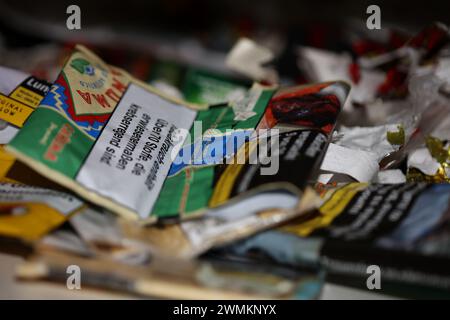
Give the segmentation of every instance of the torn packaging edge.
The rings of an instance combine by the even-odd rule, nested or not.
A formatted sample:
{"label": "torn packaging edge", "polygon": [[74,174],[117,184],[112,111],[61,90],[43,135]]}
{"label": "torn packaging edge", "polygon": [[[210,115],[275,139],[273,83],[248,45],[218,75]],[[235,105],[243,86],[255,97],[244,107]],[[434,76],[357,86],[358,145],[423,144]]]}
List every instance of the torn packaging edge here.
{"label": "torn packaging edge", "polygon": [[[47,178],[56,182],[80,195],[83,198],[105,208],[122,216],[125,218],[132,220],[137,220],[144,225],[151,224],[157,221],[158,217],[150,215],[145,218],[143,218],[136,214],[135,211],[106,196],[89,189],[85,186],[81,185],[78,181],[67,177],[58,171],[54,170],[42,163],[37,161],[17,150],[10,145],[5,146],[5,148],[8,152],[12,153],[16,158],[24,163]],[[252,87],[260,87],[264,88],[264,86],[255,85]],[[159,93],[155,94],[159,97]]]}
{"label": "torn packaging edge", "polygon": [[49,179],[54,181],[75,192],[83,198],[109,210],[117,213],[125,218],[133,220],[138,220],[140,223],[145,225],[153,223],[157,221],[157,217],[151,215],[146,218],[139,217],[134,211],[127,207],[120,204],[109,197],[99,194],[92,190],[90,190],[75,180],[69,178],[55,170],[54,170],[43,164],[20,152],[10,145],[5,146],[5,148],[8,152],[12,153],[17,159],[21,161],[34,170],[40,173]]}
{"label": "torn packaging edge", "polygon": [[[136,78],[123,69],[105,63],[109,68],[113,69],[118,70],[125,75],[130,79],[132,83],[136,84],[145,89],[169,101],[189,108],[195,110],[201,110],[208,109],[209,106],[206,104],[197,104],[185,101],[172,96],[165,93],[161,91],[149,84]],[[94,54],[88,49],[82,45],[77,44],[74,50],[77,50],[88,56],[95,61],[101,59]],[[65,64],[61,69],[63,71]],[[69,60],[67,58],[66,64]]]}
{"label": "torn packaging edge", "polygon": [[299,200],[295,208],[289,209],[267,209],[253,213],[253,215],[262,214],[266,212],[274,212],[278,213],[275,220],[272,218],[262,218],[256,227],[245,226],[244,228],[236,229],[231,233],[227,233],[206,239],[201,245],[194,247],[188,235],[185,236],[190,240],[191,252],[187,253],[181,253],[181,257],[190,259],[200,255],[210,249],[219,246],[239,240],[264,231],[284,224],[291,220],[299,217],[310,211],[315,209],[323,203],[323,199],[316,193],[314,189],[307,186],[300,196]]}
{"label": "torn packaging edge", "polygon": [[378,171],[379,167],[376,159],[376,155],[370,152],[362,150],[358,150],[341,146],[331,143],[330,143],[319,169],[329,172],[346,174],[361,182],[367,182],[371,181]]}
{"label": "torn packaging edge", "polygon": [[121,215],[125,218],[132,220],[140,220],[143,224],[148,224],[156,222],[157,218],[153,216],[143,219],[138,216],[134,211],[111,200],[107,197],[101,195],[87,189],[76,181],[71,179],[59,172],[51,169],[42,163],[35,161],[31,158],[19,152],[14,148],[8,145],[4,147],[8,152],[12,153],[17,159],[44,176],[50,180],[54,181],[78,194],[83,198],[107,209]]}
{"label": "torn packaging edge", "polygon": [[[49,179],[73,191],[83,198],[118,214],[128,219],[134,220],[138,220],[143,224],[149,224],[154,222],[158,219],[151,215],[146,218],[141,218],[136,212],[125,206],[120,204],[110,197],[98,194],[94,191],[87,188],[76,181],[41,163],[22,153],[10,145],[6,145],[5,150],[11,153],[18,159],[37,172]],[[163,99],[191,110],[200,110],[205,109],[209,106],[189,103],[165,94],[145,83],[133,77],[123,70],[119,68],[105,64],[110,70],[119,70],[130,82]],[[74,51],[79,51],[94,61],[104,62],[96,56],[83,46],[77,45]],[[71,59],[67,59],[65,66]]]}

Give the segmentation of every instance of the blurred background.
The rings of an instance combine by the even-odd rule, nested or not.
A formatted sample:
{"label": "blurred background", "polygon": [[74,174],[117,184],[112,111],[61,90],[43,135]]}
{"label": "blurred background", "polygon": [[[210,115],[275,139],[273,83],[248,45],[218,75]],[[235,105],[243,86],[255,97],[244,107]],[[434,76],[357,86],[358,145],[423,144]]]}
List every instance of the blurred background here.
{"label": "blurred background", "polygon": [[[148,1],[130,0],[122,2],[112,1],[66,1],[0,0],[0,48],[20,48],[49,43],[69,46],[74,43],[83,43],[91,47],[111,49],[115,51],[115,59],[109,58],[111,63],[124,64],[119,57],[121,51],[146,53],[154,57],[178,61],[222,72],[229,72],[224,65],[224,56],[240,36],[247,36],[272,49],[287,55],[292,54],[286,47],[304,45],[341,51],[347,49],[343,38],[355,37],[357,32],[366,33],[367,5],[376,4],[381,7],[382,30],[371,30],[371,36],[383,37],[387,29],[395,29],[402,33],[413,34],[434,21],[449,22],[450,2],[446,1],[360,1],[333,1],[329,0],[315,1],[281,0],[240,1],[222,0],[210,1],[200,0],[196,1],[188,0]],[[66,26],[66,7],[76,3],[81,9],[81,30],[68,30]],[[20,58],[16,61],[8,61],[5,51],[0,57],[2,64],[25,69]],[[145,71],[131,69],[136,75],[145,78]],[[29,69],[36,67],[28,60]],[[283,69],[291,69],[288,62]]]}

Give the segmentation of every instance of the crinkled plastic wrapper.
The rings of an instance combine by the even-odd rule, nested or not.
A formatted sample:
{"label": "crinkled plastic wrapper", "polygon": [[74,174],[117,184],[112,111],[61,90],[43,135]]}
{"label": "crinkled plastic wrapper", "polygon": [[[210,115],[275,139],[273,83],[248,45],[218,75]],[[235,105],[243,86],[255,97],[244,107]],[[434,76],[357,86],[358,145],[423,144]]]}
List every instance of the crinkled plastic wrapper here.
{"label": "crinkled plastic wrapper", "polygon": [[[252,163],[248,161],[217,165],[212,161],[207,165],[199,165],[195,172],[196,163],[192,162],[186,167],[177,167],[172,164],[171,170],[192,170],[190,181],[180,174],[168,176],[162,192],[173,193],[173,198],[159,198],[158,203],[164,199],[166,207],[179,206],[177,188],[165,189],[171,179],[179,179],[192,190],[199,189],[192,196],[201,192],[211,195],[206,200],[202,198],[202,206],[207,207],[202,215],[177,224],[172,221],[161,220],[161,225],[142,228],[140,224],[120,219],[116,222],[123,237],[147,244],[151,251],[157,255],[181,257],[194,257],[210,249],[251,235],[256,232],[268,229],[313,209],[319,199],[311,188],[306,188],[308,181],[314,174],[326,149],[339,112],[349,88],[343,83],[336,82],[281,89],[268,102],[262,117],[257,127],[266,128],[275,128],[280,131],[270,139],[279,139],[277,144],[268,143],[273,153],[277,155],[279,163],[277,171],[269,175],[264,175],[261,170],[268,167],[261,163]],[[259,140],[250,140],[244,143],[235,156],[250,157],[258,144]],[[217,174],[217,178],[210,177],[209,183],[202,184],[191,177],[205,170],[211,170]],[[191,205],[188,197],[187,205]],[[73,217],[75,221],[80,217]]]}
{"label": "crinkled plastic wrapper", "polygon": [[[269,228],[300,215],[317,205],[315,193],[310,189],[305,189],[309,179],[313,176],[325,152],[340,109],[348,92],[346,84],[337,82],[281,89],[272,97],[257,128],[276,128],[281,132],[270,139],[278,139],[278,145],[272,147],[272,152],[277,153],[279,165],[275,173],[268,175],[261,174],[261,169],[268,169],[259,163],[253,164],[249,161],[218,166],[215,170],[217,176],[213,191],[209,201],[209,208],[201,217],[183,222],[179,225],[170,225],[145,229],[134,228],[129,225],[124,227],[127,232],[148,242],[159,254],[191,257],[204,252],[211,248],[248,236],[256,232]],[[250,157],[261,141],[251,140],[238,149],[236,157]]]}

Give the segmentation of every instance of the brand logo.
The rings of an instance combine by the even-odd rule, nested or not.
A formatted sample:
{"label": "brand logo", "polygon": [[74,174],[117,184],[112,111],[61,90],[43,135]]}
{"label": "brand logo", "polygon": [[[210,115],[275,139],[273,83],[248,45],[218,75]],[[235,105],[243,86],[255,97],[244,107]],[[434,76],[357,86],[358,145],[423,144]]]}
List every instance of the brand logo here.
{"label": "brand logo", "polygon": [[59,153],[63,150],[65,146],[71,142],[71,138],[74,132],[74,130],[72,126],[68,124],[64,124],[60,129],[50,144],[44,156],[45,159],[53,162],[57,161]]}
{"label": "brand logo", "polygon": [[95,74],[95,70],[93,66],[86,60],[85,59],[77,58],[72,61],[70,65],[73,69],[77,70],[80,74],[85,74],[91,76],[92,76]]}
{"label": "brand logo", "polygon": [[[52,107],[64,114],[76,123],[78,128],[82,130],[88,135],[93,138],[97,138],[104,124],[109,118],[116,105],[125,91],[129,80],[116,70],[108,70],[100,65],[95,64],[83,57],[76,57],[67,64],[64,70],[55,82],[50,91],[44,98],[41,104]],[[63,72],[69,70],[73,72]]]}

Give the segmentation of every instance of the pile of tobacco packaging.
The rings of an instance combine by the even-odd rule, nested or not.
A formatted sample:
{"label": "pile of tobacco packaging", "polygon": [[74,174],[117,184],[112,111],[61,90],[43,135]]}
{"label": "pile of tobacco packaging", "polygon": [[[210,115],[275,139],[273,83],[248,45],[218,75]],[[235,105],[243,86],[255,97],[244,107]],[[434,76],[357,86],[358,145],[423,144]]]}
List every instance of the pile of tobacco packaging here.
{"label": "pile of tobacco packaging", "polygon": [[374,265],[381,269],[382,293],[410,297],[450,297],[450,35],[447,26],[436,22],[414,35],[386,29],[375,35],[345,27],[341,32],[346,37],[324,35],[312,44],[290,41],[276,50],[268,37],[238,37],[223,55],[208,60],[209,49],[202,50],[202,62],[220,60],[221,67],[120,48],[108,48],[89,43],[75,44],[41,44],[24,48],[0,46],[0,230],[2,250],[25,257],[15,272],[18,281],[54,281],[66,286],[67,266],[78,265],[83,272],[82,287],[97,287],[144,297],[199,299],[316,299],[326,281],[366,289],[367,267]]}

